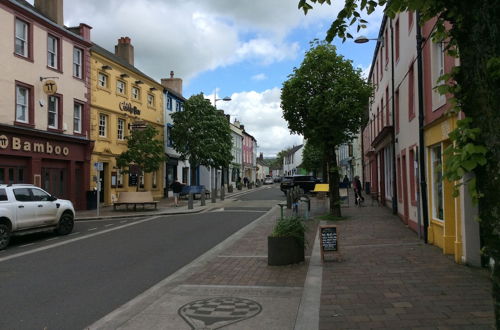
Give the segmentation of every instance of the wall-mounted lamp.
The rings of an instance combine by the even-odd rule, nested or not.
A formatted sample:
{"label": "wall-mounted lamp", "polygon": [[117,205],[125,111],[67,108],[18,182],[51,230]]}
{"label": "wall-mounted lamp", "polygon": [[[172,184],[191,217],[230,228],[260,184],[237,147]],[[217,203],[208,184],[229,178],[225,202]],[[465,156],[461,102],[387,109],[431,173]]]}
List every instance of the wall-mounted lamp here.
{"label": "wall-mounted lamp", "polygon": [[100,68],[103,70],[111,70],[112,68],[112,67],[108,65],[104,65]]}
{"label": "wall-mounted lamp", "polygon": [[137,80],[136,79],[135,84],[143,84],[143,81],[139,80]]}
{"label": "wall-mounted lamp", "polygon": [[59,77],[40,77],[40,81],[42,81],[46,79],[59,79]]}
{"label": "wall-mounted lamp", "polygon": [[121,76],[119,77],[123,78],[127,78],[130,76],[128,74],[124,73],[119,75]]}

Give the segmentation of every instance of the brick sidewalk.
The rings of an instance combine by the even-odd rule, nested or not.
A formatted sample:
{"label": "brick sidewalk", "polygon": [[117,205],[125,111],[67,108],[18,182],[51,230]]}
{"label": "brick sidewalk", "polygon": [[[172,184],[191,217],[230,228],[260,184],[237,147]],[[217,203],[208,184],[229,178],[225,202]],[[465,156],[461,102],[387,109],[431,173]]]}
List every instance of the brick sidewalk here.
{"label": "brick sidewalk", "polygon": [[320,315],[320,329],[369,329],[373,328],[396,329],[492,329],[494,323],[493,306],[491,295],[491,284],[487,270],[472,268],[454,263],[451,257],[443,255],[441,250],[434,246],[425,244],[417,239],[417,235],[409,229],[386,207],[366,207],[360,208],[342,208],[343,214],[349,219],[335,223],[339,226],[339,245],[341,249],[343,262],[324,262]]}

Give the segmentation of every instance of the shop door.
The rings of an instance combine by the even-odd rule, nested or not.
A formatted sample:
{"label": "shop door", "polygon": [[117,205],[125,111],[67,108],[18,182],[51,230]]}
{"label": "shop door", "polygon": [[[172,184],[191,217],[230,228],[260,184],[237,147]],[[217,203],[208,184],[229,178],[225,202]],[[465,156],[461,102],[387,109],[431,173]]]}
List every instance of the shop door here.
{"label": "shop door", "polygon": [[69,194],[66,188],[67,172],[65,168],[42,168],[42,188],[54,196],[58,198],[66,199],[70,199]]}

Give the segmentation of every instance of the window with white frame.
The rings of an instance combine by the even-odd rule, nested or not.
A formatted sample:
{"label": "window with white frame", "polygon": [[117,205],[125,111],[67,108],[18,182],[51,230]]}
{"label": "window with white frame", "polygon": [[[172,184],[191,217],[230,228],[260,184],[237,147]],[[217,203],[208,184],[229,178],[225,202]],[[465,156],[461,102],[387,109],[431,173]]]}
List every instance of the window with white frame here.
{"label": "window with white frame", "polygon": [[154,95],[150,94],[148,94],[147,98],[148,102],[148,106],[153,107],[154,107]]}
{"label": "window with white frame", "polygon": [[132,98],[136,100],[139,100],[140,98],[140,92],[139,88],[135,87],[132,87]]}
{"label": "window with white frame", "polygon": [[107,75],[102,73],[98,73],[98,86],[104,88],[108,88],[108,77]]}
{"label": "window with white frame", "polygon": [[119,94],[125,94],[125,82],[121,81],[122,80],[117,80],[116,87],[116,92]]}
{"label": "window with white frame", "polygon": [[58,49],[59,39],[51,35],[48,35],[47,42],[47,65],[52,68],[57,69],[58,69]]}
{"label": "window with white frame", "polygon": [[15,53],[20,56],[27,57],[29,56],[29,47],[28,49],[29,41],[29,26],[26,22],[16,18],[15,23]]}
{"label": "window with white frame", "polygon": [[99,127],[98,129],[100,138],[101,137],[107,137],[107,122],[108,116],[103,114],[99,114]]}
{"label": "window with white frame", "polygon": [[[434,86],[437,86],[443,83],[443,82],[437,80],[445,73],[445,55],[444,42],[439,41],[432,44],[432,62],[433,70],[432,77]],[[433,104],[432,107],[433,110],[436,110],[445,104],[446,98],[445,100],[445,95],[441,95],[437,89],[434,89],[432,97]]]}
{"label": "window with white frame", "polygon": [[168,110],[172,110],[172,99],[171,97],[167,97],[167,108]]}
{"label": "window with white frame", "polygon": [[73,50],[73,76],[81,79],[83,76],[82,63],[83,53],[82,49],[75,47]]}
{"label": "window with white frame", "polygon": [[48,126],[49,128],[58,129],[58,124],[59,110],[59,98],[56,96],[52,95],[48,97]]}
{"label": "window with white frame", "polygon": [[176,110],[174,111],[179,112],[181,111],[181,103],[178,101],[176,101]]}
{"label": "window with white frame", "polygon": [[83,105],[80,103],[75,102],[74,105],[74,124],[73,126],[74,132],[79,133],[83,132],[82,131],[82,121]]}
{"label": "window with white frame", "polygon": [[125,120],[121,119],[118,119],[117,124],[117,137],[119,140],[123,140],[124,138],[124,134]]}
{"label": "window with white frame", "polygon": [[441,145],[437,145],[430,149],[431,153],[431,166],[432,188],[432,215],[434,219],[439,220],[444,220],[443,195],[442,166],[442,149]]}
{"label": "window with white frame", "polygon": [[123,174],[121,170],[119,169],[117,169],[117,175],[116,173],[117,179],[117,187],[121,188],[122,186],[123,188]]}
{"label": "window with white frame", "polygon": [[29,97],[30,97],[28,88],[20,86],[16,86],[16,121],[26,123],[28,123],[29,119]]}

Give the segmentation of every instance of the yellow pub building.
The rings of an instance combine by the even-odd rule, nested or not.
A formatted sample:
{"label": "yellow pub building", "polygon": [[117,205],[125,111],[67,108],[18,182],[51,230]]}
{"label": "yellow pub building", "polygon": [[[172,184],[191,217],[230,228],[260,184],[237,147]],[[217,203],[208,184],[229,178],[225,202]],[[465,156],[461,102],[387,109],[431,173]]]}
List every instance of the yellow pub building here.
{"label": "yellow pub building", "polygon": [[99,198],[100,202],[110,206],[118,197],[121,191],[151,191],[155,199],[163,198],[163,165],[157,172],[145,173],[143,177],[136,172],[124,173],[116,166],[116,157],[127,150],[127,137],[133,129],[149,124],[153,126],[158,131],[157,140],[164,141],[163,92],[163,86],[134,67],[134,50],[129,37],[123,37],[118,40],[114,54],[95,44],[91,48],[91,105],[90,118],[91,134],[90,139],[95,141],[91,161],[90,186],[97,190],[97,182],[101,181],[101,186]]}

